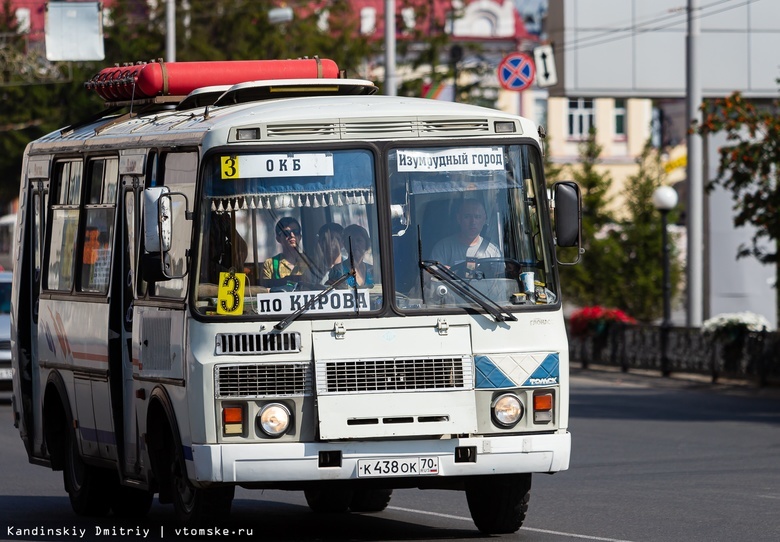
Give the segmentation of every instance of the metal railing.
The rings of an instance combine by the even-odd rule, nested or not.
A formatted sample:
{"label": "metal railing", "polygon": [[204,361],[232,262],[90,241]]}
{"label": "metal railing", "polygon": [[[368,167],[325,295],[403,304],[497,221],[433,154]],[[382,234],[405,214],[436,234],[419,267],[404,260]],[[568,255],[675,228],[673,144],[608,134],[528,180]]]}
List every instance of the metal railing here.
{"label": "metal railing", "polygon": [[[759,386],[780,385],[780,332],[747,332],[730,340],[704,335],[699,328],[673,327],[664,330],[661,326],[615,323],[608,326],[602,333],[569,337],[570,360],[574,363],[580,362],[585,369],[590,363],[619,367],[626,372],[633,369],[657,370],[663,375],[674,373],[688,373],[709,375],[713,383],[725,378],[753,381]],[[662,352],[662,335],[667,332],[668,345],[666,355]]]}

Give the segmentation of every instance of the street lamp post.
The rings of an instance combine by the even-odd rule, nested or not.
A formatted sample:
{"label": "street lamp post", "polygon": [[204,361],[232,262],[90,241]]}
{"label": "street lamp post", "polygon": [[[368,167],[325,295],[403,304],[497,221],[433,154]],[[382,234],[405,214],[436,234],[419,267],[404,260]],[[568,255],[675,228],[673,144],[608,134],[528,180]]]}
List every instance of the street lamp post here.
{"label": "street lamp post", "polygon": [[663,276],[662,290],[663,300],[663,318],[661,324],[661,366],[663,376],[670,376],[668,352],[668,339],[671,326],[671,290],[670,267],[670,258],[668,242],[668,213],[677,205],[678,197],[676,190],[669,186],[661,186],[654,191],[652,199],[655,207],[661,214],[662,222],[662,242]]}

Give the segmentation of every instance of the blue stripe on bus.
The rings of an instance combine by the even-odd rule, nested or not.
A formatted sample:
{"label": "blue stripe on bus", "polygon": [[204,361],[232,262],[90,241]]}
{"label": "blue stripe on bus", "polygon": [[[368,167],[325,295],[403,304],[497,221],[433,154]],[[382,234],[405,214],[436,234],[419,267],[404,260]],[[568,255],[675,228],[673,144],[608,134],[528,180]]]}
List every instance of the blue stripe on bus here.
{"label": "blue stripe on bus", "polygon": [[559,384],[560,375],[559,362],[559,357],[558,353],[552,353],[547,355],[543,361],[538,367],[530,376],[523,385],[526,386],[543,386]]}
{"label": "blue stripe on bus", "polygon": [[476,389],[493,389],[514,387],[517,385],[502,372],[493,362],[488,356],[480,355],[475,358],[476,380]]}

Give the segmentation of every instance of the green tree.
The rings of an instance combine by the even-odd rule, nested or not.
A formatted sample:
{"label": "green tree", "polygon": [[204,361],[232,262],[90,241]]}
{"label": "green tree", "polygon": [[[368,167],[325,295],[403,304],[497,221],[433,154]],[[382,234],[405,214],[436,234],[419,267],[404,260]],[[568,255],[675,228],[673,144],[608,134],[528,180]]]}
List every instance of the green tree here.
{"label": "green tree", "polygon": [[[608,195],[613,181],[608,174],[599,172],[596,167],[602,150],[595,140],[595,132],[591,131],[587,140],[580,145],[580,165],[572,169],[572,176],[583,191],[583,242],[586,249],[579,264],[573,267],[561,266],[561,279],[565,298],[580,306],[597,305],[621,309],[637,320],[649,322],[661,316],[663,308],[662,222],[652,203],[653,192],[665,182],[666,174],[659,154],[648,141],[639,160],[637,172],[628,178],[622,192],[625,213],[618,220],[609,206],[612,202]],[[672,297],[679,289],[681,270],[674,245],[669,242]]]}
{"label": "green tree", "polygon": [[[707,102],[702,107],[702,124],[693,127],[704,135],[721,131],[725,132],[728,143],[719,149],[720,159],[717,178],[710,184],[709,189],[720,186],[731,192],[734,205],[734,225],[738,227],[748,225],[755,228],[751,242],[739,247],[736,258],[753,256],[763,264],[774,265],[776,278],[780,276],[780,258],[778,254],[778,240],[780,236],[780,103],[776,100],[759,106],[746,99],[737,91],[728,97]],[[780,318],[780,296],[777,296],[777,314]]]}
{"label": "green tree", "polygon": [[[605,234],[605,227],[614,223],[613,215],[609,208],[610,200],[608,194],[613,178],[607,173],[599,172],[597,167],[602,148],[596,141],[596,132],[592,127],[586,140],[579,145],[580,158],[579,165],[570,169],[572,179],[581,187],[583,200],[582,219],[584,253],[577,266],[561,266],[560,271],[563,292],[566,300],[582,306],[589,305],[609,305],[612,298],[614,276],[610,271],[618,268],[622,247],[614,236]],[[571,261],[576,258],[571,249],[559,249],[563,261]]]}
{"label": "green tree", "polygon": [[[611,303],[639,320],[649,322],[661,316],[663,307],[663,266],[662,221],[652,202],[653,192],[665,183],[666,175],[659,152],[648,141],[639,160],[639,168],[636,174],[629,177],[623,191],[627,215],[610,234],[624,247],[619,267],[611,272],[615,273]],[[681,271],[676,248],[670,236],[668,244],[670,252],[670,274],[671,296],[673,300],[679,288]],[[668,218],[672,223],[675,218],[675,213],[671,212]]]}

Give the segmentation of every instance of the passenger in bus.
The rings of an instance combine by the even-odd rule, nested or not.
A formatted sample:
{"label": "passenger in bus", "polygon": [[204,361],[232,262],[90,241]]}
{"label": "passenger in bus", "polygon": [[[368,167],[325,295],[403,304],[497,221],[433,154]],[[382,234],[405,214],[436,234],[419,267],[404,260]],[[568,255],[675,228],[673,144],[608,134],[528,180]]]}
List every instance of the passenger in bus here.
{"label": "passenger in bus", "polygon": [[274,256],[265,260],[262,270],[262,278],[268,280],[275,280],[293,277],[299,278],[310,270],[303,253],[302,235],[300,223],[294,217],[282,217],[275,226],[276,240],[281,245],[281,252]]}
{"label": "passenger in bus", "polygon": [[209,237],[208,258],[208,276],[206,282],[219,283],[219,273],[231,271],[237,272],[245,272],[244,266],[248,253],[247,243],[236,230],[233,226],[230,214],[213,212],[211,216]]}
{"label": "passenger in bus", "polygon": [[342,236],[342,241],[346,249],[351,251],[353,261],[351,265],[349,258],[346,258],[332,268],[329,273],[327,284],[331,284],[336,281],[344,275],[350,272],[353,264],[355,269],[355,277],[350,277],[345,283],[347,287],[363,286],[370,287],[374,286],[373,266],[365,262],[364,259],[371,245],[369,234],[361,225],[353,224],[344,229]]}
{"label": "passenger in bus", "polygon": [[344,229],[340,224],[333,222],[323,224],[317,235],[317,242],[315,246],[315,260],[313,268],[313,283],[323,284],[327,281],[330,269],[334,266],[341,263],[343,259],[343,249],[342,236]]}
{"label": "passenger in bus", "polygon": [[481,235],[487,217],[484,205],[479,199],[467,198],[461,201],[455,216],[459,228],[459,232],[440,240],[434,247],[431,254],[431,259],[448,266],[450,266],[473,259],[490,258],[496,258],[501,257],[501,253],[497,246]]}

